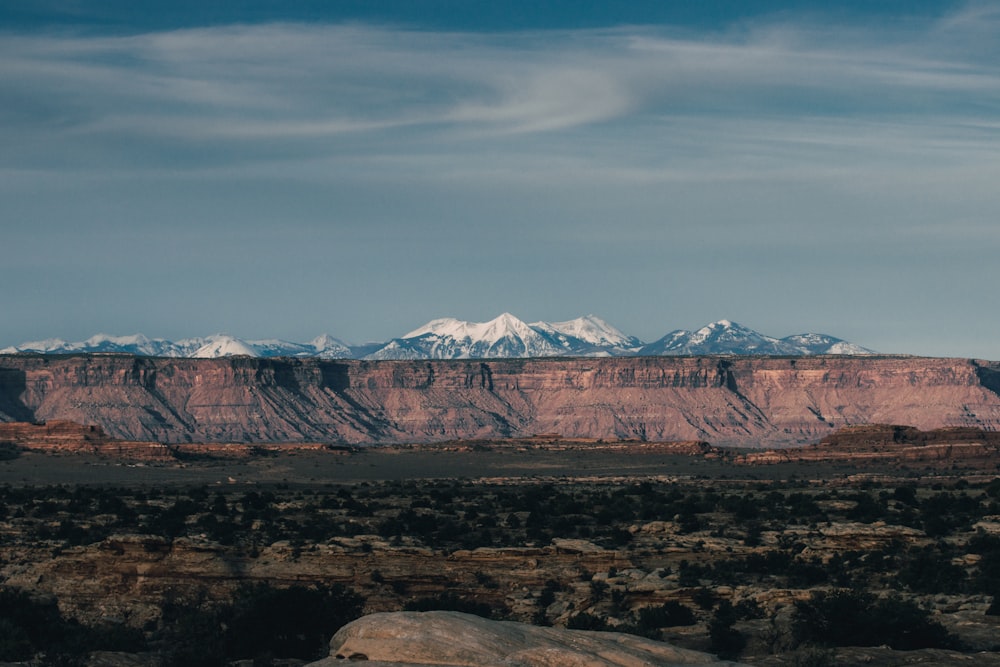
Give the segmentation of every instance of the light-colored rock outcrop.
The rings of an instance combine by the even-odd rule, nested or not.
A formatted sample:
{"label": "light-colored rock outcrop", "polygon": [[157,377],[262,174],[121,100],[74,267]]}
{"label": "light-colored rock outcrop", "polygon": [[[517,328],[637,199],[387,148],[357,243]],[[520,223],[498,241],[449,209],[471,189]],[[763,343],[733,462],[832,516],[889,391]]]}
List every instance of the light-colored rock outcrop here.
{"label": "light-colored rock outcrop", "polygon": [[710,655],[626,634],[556,629],[513,622],[495,621],[456,612],[401,612],[373,614],[352,622],[337,632],[331,641],[330,657],[317,663],[312,663],[312,667],[333,667],[352,660],[367,660],[368,665],[480,667],[667,667],[678,665],[731,665]]}

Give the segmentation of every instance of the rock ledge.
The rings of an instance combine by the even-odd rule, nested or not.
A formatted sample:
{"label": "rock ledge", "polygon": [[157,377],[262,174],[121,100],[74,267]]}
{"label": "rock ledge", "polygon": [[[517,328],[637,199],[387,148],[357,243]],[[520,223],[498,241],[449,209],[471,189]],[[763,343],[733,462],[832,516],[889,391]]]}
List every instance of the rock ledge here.
{"label": "rock ledge", "polygon": [[434,611],[430,612],[399,612],[371,614],[347,625],[337,632],[331,641],[330,657],[307,667],[342,667],[346,661],[364,661],[373,667],[380,665],[399,667],[650,667],[669,667],[675,665],[732,665],[736,663],[720,661],[713,656],[626,634],[558,629],[505,621],[495,621],[457,612]]}

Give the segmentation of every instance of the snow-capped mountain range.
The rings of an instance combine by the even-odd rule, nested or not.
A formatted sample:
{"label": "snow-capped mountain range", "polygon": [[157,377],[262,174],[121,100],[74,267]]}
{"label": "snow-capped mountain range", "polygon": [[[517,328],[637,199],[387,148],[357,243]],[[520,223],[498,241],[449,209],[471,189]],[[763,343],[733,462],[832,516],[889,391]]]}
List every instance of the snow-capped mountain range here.
{"label": "snow-capped mountain range", "polygon": [[275,339],[247,340],[224,334],[174,341],[148,338],[144,335],[114,336],[99,334],[80,342],[69,342],[59,339],[29,342],[0,350],[0,354],[32,353],[37,354],[118,353],[164,357],[214,358],[227,356],[392,359],[447,359],[576,356],[755,355],[801,356],[806,355],[866,355],[874,352],[860,346],[825,334],[805,333],[778,339],[760,333],[729,320],[720,320],[694,331],[676,330],[649,344],[625,334],[597,316],[591,315],[563,322],[537,322],[528,324],[507,312],[488,322],[470,322],[449,318],[435,319],[403,336],[384,343],[352,345],[324,334],[305,344]]}
{"label": "snow-capped mountain range", "polygon": [[486,323],[469,322],[448,318],[434,320],[400,338],[392,340],[379,350],[368,356],[372,359],[407,359],[514,358],[549,356],[621,356],[635,352],[643,344],[638,339],[628,336],[594,315],[590,315],[566,322],[549,323],[541,322],[527,324],[507,312]]}
{"label": "snow-capped mountain range", "polygon": [[274,339],[250,341],[224,334],[173,341],[162,339],[151,339],[141,334],[129,336],[114,336],[99,334],[84,341],[70,343],[60,339],[51,339],[23,343],[17,346],[0,349],[0,354],[28,353],[45,354],[101,353],[118,353],[162,357],[211,358],[228,356],[348,358],[353,356],[352,347],[327,335],[320,336],[306,344]]}
{"label": "snow-capped mountain range", "polygon": [[825,334],[809,333],[794,335],[779,339],[767,336],[729,320],[720,320],[693,332],[682,330],[673,331],[657,341],[641,347],[637,354],[645,356],[727,354],[748,355],[793,356],[830,354],[841,355],[858,355],[873,354],[873,351],[860,346]]}

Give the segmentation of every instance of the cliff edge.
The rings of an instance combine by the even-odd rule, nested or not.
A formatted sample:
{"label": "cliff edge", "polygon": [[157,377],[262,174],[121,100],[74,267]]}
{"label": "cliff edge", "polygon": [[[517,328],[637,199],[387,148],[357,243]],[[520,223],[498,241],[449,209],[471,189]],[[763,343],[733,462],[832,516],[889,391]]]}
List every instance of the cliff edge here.
{"label": "cliff edge", "polygon": [[877,423],[908,424],[920,429],[963,427],[1000,431],[1000,364],[973,360],[900,357],[808,357],[804,358],[672,357],[434,361],[341,361],[310,359],[171,359],[113,355],[0,355],[0,421],[71,421],[100,427],[110,437],[133,441],[184,442],[296,442],[385,443],[528,436],[539,433],[591,438],[631,438],[653,441],[705,440],[719,445],[778,446],[816,442],[844,426]]}

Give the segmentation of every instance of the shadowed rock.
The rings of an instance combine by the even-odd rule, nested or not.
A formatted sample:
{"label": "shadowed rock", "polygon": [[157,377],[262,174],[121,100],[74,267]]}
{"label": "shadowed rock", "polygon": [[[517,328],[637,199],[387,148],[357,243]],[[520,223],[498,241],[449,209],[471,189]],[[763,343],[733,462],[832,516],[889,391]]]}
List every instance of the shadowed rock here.
{"label": "shadowed rock", "polygon": [[368,665],[416,666],[495,667],[667,667],[674,665],[733,665],[705,653],[677,648],[667,644],[621,633],[583,631],[534,626],[517,622],[495,621],[456,612],[435,611],[431,612],[401,612],[372,614],[344,626],[332,639],[330,657],[310,665],[310,667],[332,667],[353,660],[366,660]]}

